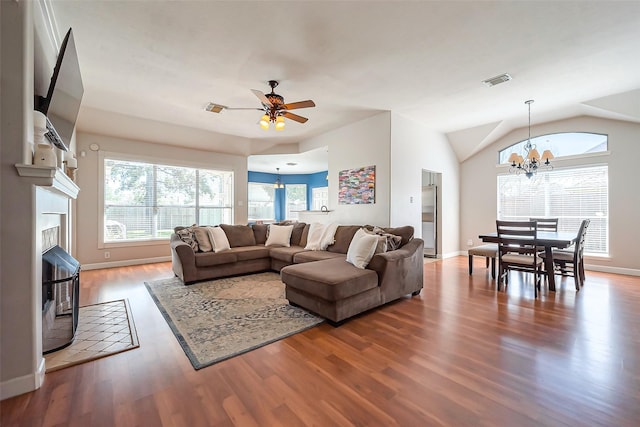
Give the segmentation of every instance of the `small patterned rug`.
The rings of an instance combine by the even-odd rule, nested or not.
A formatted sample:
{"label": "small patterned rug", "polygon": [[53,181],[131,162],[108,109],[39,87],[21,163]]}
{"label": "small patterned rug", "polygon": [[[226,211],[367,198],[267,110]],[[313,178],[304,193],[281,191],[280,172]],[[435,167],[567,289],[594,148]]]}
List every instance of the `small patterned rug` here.
{"label": "small patterned rug", "polygon": [[280,280],[279,274],[274,272],[263,273],[219,279],[186,286],[177,278],[165,279],[144,283],[152,297],[195,369],[200,369],[279,340],[322,323],[323,319],[300,308],[289,305],[285,297],[285,286]]}
{"label": "small patterned rug", "polygon": [[128,300],[124,299],[80,307],[78,325],[75,338],[72,344],[60,350],[44,355],[47,373],[140,347]]}

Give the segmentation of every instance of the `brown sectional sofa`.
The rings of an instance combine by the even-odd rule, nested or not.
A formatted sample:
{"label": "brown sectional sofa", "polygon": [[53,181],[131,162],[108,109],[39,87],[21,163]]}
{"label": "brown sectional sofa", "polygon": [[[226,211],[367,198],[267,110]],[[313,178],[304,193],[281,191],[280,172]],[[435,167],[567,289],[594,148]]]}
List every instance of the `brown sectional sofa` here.
{"label": "brown sectional sofa", "polygon": [[175,233],[170,238],[173,272],[188,285],[199,281],[227,276],[272,270],[279,271],[286,288],[286,296],[290,303],[302,307],[318,314],[337,324],[348,318],[409,294],[418,295],[423,286],[423,240],[413,237],[413,226],[383,229],[388,232],[403,237],[399,248],[388,252],[375,254],[365,269],[358,268],[345,260],[351,239],[361,227],[356,225],[338,226],[334,237],[335,242],[323,251],[305,250],[310,224],[296,223],[291,234],[291,247],[265,246],[268,225],[221,225],[232,249],[216,253],[195,251]]}

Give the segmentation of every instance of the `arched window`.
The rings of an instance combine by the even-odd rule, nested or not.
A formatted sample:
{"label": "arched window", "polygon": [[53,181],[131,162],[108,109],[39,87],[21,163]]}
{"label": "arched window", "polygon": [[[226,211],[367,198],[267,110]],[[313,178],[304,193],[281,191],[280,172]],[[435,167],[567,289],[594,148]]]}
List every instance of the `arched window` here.
{"label": "arched window", "polygon": [[[529,179],[522,174],[503,173],[499,169],[497,177],[497,218],[503,220],[526,220],[531,217],[549,217],[558,218],[558,232],[577,232],[581,221],[588,218],[591,222],[587,231],[585,246],[585,253],[592,255],[609,255],[608,166],[601,156],[595,159],[586,156],[583,160],[561,167],[552,160],[553,168],[540,170]],[[556,159],[565,157],[599,153],[605,154],[608,150],[608,136],[603,134],[568,132],[532,137],[531,142],[540,153],[550,149]],[[499,152],[499,164],[506,164],[512,151],[523,155],[527,139],[504,149]]]}
{"label": "arched window", "polygon": [[[544,150],[550,150],[556,158],[570,156],[599,152],[604,152],[608,150],[608,135],[582,132],[569,132],[565,133],[557,133],[539,136],[531,138],[531,142],[538,150],[541,154]],[[508,158],[512,152],[523,153],[527,140],[523,140],[508,147],[500,151],[498,160],[499,164],[504,164],[508,163]]]}

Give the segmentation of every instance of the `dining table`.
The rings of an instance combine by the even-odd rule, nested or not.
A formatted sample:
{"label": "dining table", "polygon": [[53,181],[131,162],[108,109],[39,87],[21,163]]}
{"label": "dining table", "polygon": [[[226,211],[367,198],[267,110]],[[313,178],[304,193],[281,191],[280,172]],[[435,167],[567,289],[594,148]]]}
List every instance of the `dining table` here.
{"label": "dining table", "polygon": [[[535,240],[535,244],[545,248],[545,269],[547,273],[549,286],[549,291],[555,291],[555,277],[554,272],[553,249],[563,249],[568,247],[576,242],[577,236],[575,233],[566,232],[538,231]],[[482,234],[478,236],[483,242],[492,243],[499,243],[501,239],[497,236],[497,232],[489,232],[491,233]]]}

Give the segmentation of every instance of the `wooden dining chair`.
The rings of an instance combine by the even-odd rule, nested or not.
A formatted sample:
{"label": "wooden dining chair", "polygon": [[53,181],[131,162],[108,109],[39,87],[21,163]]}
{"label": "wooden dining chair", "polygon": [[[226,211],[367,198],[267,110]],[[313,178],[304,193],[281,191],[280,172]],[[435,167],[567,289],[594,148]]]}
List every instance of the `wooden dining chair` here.
{"label": "wooden dining chair", "polygon": [[504,278],[505,286],[508,285],[508,272],[513,271],[528,272],[534,274],[534,295],[537,298],[541,280],[541,276],[544,276],[543,263],[539,249],[536,245],[537,221],[506,221],[496,220],[497,235],[499,239],[498,249],[499,272],[497,284],[498,291],[500,291],[501,284]]}
{"label": "wooden dining chair", "polygon": [[578,231],[577,238],[572,250],[553,250],[553,257],[554,273],[564,276],[574,277],[575,288],[578,292],[584,284],[585,277],[583,256],[585,240],[587,229],[590,223],[589,218],[582,221]]}
{"label": "wooden dining chair", "polygon": [[537,227],[538,231],[545,231],[558,232],[558,218],[544,218],[538,217],[540,218],[529,218],[530,221],[537,221]]}

